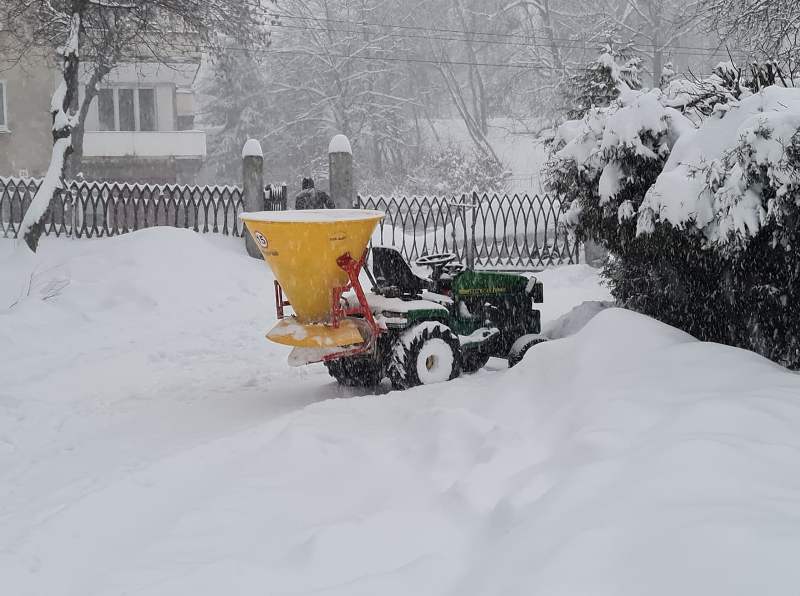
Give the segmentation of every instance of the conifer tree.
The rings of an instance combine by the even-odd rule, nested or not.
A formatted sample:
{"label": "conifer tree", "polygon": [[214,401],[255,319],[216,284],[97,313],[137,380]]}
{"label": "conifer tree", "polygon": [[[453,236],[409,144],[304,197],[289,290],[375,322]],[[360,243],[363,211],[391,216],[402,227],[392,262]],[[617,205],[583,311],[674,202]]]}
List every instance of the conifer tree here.
{"label": "conifer tree", "polygon": [[588,64],[585,68],[569,77],[564,94],[565,112],[569,120],[581,119],[593,107],[606,107],[619,97],[621,91],[625,89],[637,90],[642,88],[640,77],[640,69],[641,59],[635,56],[630,44],[617,46],[612,42],[607,42],[601,46],[598,57]]}

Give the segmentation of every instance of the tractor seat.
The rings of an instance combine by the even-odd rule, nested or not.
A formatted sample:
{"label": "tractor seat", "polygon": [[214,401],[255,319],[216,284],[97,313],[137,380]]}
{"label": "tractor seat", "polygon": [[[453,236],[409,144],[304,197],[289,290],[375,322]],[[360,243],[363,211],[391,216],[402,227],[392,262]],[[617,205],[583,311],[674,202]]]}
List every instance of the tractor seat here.
{"label": "tractor seat", "polygon": [[372,255],[372,268],[374,276],[379,286],[396,287],[404,293],[417,294],[423,290],[430,288],[432,282],[416,275],[398,250],[390,247],[373,247],[371,251]]}

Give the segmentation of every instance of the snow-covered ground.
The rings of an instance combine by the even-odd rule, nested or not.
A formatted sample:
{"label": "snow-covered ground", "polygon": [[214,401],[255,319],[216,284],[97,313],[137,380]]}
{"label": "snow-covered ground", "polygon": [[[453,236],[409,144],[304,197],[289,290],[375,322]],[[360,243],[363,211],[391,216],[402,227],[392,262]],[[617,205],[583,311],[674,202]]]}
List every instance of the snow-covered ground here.
{"label": "snow-covered ground", "polygon": [[[800,378],[749,352],[701,342],[648,318],[615,308],[601,311],[577,335],[537,346],[518,367],[487,369],[451,382],[407,391],[360,396],[336,386],[320,366],[292,369],[285,364],[287,349],[262,339],[274,318],[270,277],[263,264],[243,256],[241,241],[164,228],[96,241],[44,240],[33,297],[0,316],[0,594],[31,595],[416,594],[492,595],[795,594],[800,580]],[[546,325],[584,301],[609,298],[590,268],[575,266],[544,272]],[[12,245],[0,240],[0,258]]]}

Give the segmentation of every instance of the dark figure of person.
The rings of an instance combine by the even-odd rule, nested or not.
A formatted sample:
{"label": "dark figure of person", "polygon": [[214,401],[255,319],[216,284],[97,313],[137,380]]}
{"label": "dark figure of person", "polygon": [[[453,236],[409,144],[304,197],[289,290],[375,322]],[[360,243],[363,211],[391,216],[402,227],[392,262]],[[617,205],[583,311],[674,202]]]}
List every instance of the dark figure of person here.
{"label": "dark figure of person", "polygon": [[308,177],[302,180],[302,191],[296,196],[295,203],[295,209],[299,210],[306,209],[334,209],[335,205],[330,197],[326,192],[315,189],[313,178]]}

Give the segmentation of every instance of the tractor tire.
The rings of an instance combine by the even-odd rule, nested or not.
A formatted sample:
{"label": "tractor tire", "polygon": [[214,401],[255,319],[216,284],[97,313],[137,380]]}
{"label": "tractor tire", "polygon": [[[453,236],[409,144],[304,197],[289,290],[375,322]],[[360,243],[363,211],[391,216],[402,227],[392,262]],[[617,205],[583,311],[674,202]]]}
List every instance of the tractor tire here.
{"label": "tractor tire", "polygon": [[397,338],[393,345],[387,373],[393,387],[398,390],[451,380],[459,376],[462,369],[462,357],[458,338],[446,325],[436,322],[424,322],[406,331]]}
{"label": "tractor tire", "polygon": [[462,366],[461,364],[462,373],[472,373],[476,372],[485,366],[488,362],[491,355],[477,351],[472,351],[472,353],[462,353]]}
{"label": "tractor tire", "polygon": [[508,365],[510,369],[521,361],[529,349],[538,344],[548,340],[548,338],[540,334],[528,334],[517,339],[512,346],[508,355]]}
{"label": "tractor tire", "polygon": [[380,384],[383,377],[379,364],[365,358],[342,358],[323,363],[328,372],[340,385],[348,387],[374,387]]}

